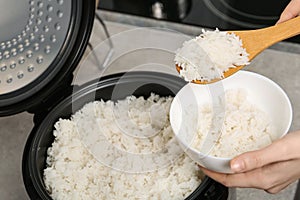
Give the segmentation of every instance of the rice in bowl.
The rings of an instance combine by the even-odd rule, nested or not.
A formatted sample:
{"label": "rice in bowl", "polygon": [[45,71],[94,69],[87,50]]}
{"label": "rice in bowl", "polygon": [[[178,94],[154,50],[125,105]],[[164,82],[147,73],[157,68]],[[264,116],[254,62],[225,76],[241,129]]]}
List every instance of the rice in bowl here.
{"label": "rice in bowl", "polygon": [[272,143],[276,139],[273,135],[275,128],[271,121],[271,117],[256,105],[250,102],[247,98],[248,95],[246,90],[240,89],[229,89],[224,91],[224,95],[219,96],[218,100],[213,107],[211,104],[205,104],[199,107],[198,118],[192,118],[195,120],[201,119],[197,128],[198,131],[193,140],[192,147],[200,151],[201,151],[208,134],[215,134],[219,136],[209,151],[209,155],[224,158],[232,158],[242,153],[260,149]]}

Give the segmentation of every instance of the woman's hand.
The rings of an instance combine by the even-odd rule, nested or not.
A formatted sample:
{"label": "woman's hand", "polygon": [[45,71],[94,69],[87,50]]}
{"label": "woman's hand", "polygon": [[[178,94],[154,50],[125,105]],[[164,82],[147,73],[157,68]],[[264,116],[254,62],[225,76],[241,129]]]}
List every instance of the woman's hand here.
{"label": "woman's hand", "polygon": [[231,168],[235,173],[233,174],[227,174],[217,173],[200,167],[206,175],[228,187],[242,187],[262,189],[272,194],[277,193],[300,178],[300,131],[290,133],[263,149],[242,154],[231,160],[230,164]]}
{"label": "woman's hand", "polygon": [[300,13],[300,0],[291,0],[291,1],[284,10],[281,15],[280,18],[277,23],[280,23],[286,21],[295,17],[299,15]]}

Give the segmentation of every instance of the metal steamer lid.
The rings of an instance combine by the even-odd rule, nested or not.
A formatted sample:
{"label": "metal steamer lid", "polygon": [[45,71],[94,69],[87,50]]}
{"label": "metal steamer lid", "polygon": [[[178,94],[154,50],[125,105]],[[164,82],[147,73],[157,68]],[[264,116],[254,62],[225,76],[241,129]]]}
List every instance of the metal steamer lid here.
{"label": "metal steamer lid", "polygon": [[0,0],[0,85],[0,116],[9,115],[24,111],[36,106],[59,87],[72,79],[72,73],[83,54],[88,43],[93,23],[95,8],[95,0],[28,0],[24,1],[14,0]]}

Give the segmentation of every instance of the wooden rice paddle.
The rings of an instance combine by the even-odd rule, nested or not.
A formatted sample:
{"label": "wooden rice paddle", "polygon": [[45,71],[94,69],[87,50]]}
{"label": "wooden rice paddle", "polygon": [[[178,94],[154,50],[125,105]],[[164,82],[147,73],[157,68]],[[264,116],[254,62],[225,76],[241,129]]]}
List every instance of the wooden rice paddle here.
{"label": "wooden rice paddle", "polygon": [[[282,23],[278,24],[265,28],[255,30],[233,31],[228,31],[229,33],[233,33],[240,37],[242,41],[243,46],[246,50],[249,55],[248,57],[250,62],[254,58],[260,53],[267,48],[276,43],[294,36],[300,34],[300,16],[297,17]],[[224,73],[224,78],[228,77],[243,68],[245,66],[238,66],[234,68],[229,68],[229,70]],[[222,79],[212,79],[214,80],[207,81],[193,80],[192,83],[202,84],[206,84],[216,82]],[[179,73],[182,68],[180,66],[176,65],[176,68]]]}

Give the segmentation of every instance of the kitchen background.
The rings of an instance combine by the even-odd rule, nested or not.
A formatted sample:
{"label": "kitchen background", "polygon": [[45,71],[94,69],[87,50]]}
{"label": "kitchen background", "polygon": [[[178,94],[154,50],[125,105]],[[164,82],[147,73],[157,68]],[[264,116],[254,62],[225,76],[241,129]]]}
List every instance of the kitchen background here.
{"label": "kitchen background", "polygon": [[[108,32],[106,32],[99,20],[95,20],[90,44],[94,50],[92,54],[89,47],[86,51],[85,55],[75,74],[74,83],[79,84],[100,76],[121,71],[144,69],[169,73],[177,75],[177,73],[171,64],[173,55],[163,50],[171,50],[175,48],[176,41],[192,37],[199,34],[202,28],[218,28],[226,30],[259,28],[274,24],[282,10],[289,0],[274,1],[268,0],[261,1],[255,0],[250,1],[234,0],[162,0],[158,1],[152,0],[101,0],[97,13],[104,21]],[[33,126],[33,115],[26,112],[12,116],[0,118],[0,157],[2,161],[0,165],[0,200],[28,199],[23,183],[21,171],[22,154],[26,140]],[[294,120],[290,131],[300,129],[300,123],[296,120],[300,118],[300,107],[299,103],[300,91],[300,51],[299,38],[295,37],[289,40],[279,43],[271,47],[258,56],[246,69],[265,75],[279,84],[287,93],[291,100],[294,111]],[[237,189],[237,200],[290,200],[294,199],[297,183],[294,183],[278,194],[273,195],[256,189]],[[142,42],[146,36],[149,43],[158,43],[162,51],[154,51],[146,48],[142,51],[128,54],[129,56],[118,57],[125,49],[139,44],[146,46],[150,45]],[[111,40],[107,40],[107,33],[112,36]],[[115,65],[109,65],[111,60]]]}

